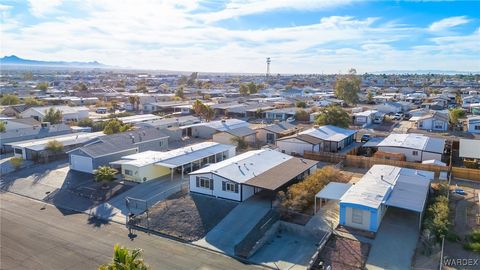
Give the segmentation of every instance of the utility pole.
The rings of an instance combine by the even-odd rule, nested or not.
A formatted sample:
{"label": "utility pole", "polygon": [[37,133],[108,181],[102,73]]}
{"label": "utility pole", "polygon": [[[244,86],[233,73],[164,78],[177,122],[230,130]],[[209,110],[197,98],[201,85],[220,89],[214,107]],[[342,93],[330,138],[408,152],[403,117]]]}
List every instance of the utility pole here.
{"label": "utility pole", "polygon": [[270,65],[271,61],[270,57],[267,57],[266,60],[267,68],[266,73],[266,75],[267,81],[270,75]]}

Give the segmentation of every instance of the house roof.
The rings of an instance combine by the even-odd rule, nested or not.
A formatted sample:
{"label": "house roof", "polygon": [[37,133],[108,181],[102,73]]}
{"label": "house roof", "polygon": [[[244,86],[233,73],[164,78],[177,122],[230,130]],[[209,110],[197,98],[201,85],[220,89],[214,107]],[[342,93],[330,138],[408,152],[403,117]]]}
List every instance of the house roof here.
{"label": "house roof", "polygon": [[[263,186],[273,188],[283,182],[288,181],[299,174],[304,171],[305,166],[311,165],[311,167],[318,162],[304,159],[299,159],[279,152],[271,149],[262,149],[250,151],[244,153],[220,162],[211,165],[193,172],[191,174],[213,173],[237,183],[245,183],[251,185]],[[275,170],[282,173],[270,172],[256,180],[251,180],[256,177],[260,176],[270,170]],[[287,181],[285,177],[289,177],[293,173],[298,173]],[[288,161],[291,159],[298,159],[297,161]]]}
{"label": "house roof", "polygon": [[122,117],[117,118],[122,121],[124,123],[135,123],[148,121],[157,120],[161,119],[161,117],[156,115],[150,114],[139,114],[141,115],[137,115]]}
{"label": "house roof", "polygon": [[326,126],[321,126],[317,128],[312,128],[301,132],[298,134],[304,134],[312,136],[322,140],[331,141],[337,141],[337,142],[341,141],[350,136],[356,133],[357,133],[357,131],[348,129],[346,129],[331,125],[324,125]]}
{"label": "house roof", "polygon": [[232,129],[224,131],[225,132],[237,137],[243,137],[251,135],[256,133],[255,130],[252,129],[248,127],[240,127],[238,128]]}
{"label": "house roof", "polygon": [[434,177],[434,172],[423,171],[386,165],[373,165],[370,169],[364,176],[341,197],[341,203],[355,204],[365,206],[370,208],[377,209],[381,204],[386,203],[389,205],[416,211],[421,208],[423,210],[424,205],[429,183]]}
{"label": "house roof", "polygon": [[277,124],[268,125],[261,128],[271,132],[279,134],[295,130],[298,128],[294,125],[287,122],[286,122],[275,123]]}
{"label": "house roof", "polygon": [[153,140],[157,140],[170,137],[162,131],[156,128],[142,128],[140,129],[134,130],[116,134],[109,135],[101,137],[96,141],[90,144],[84,146],[79,149],[86,154],[92,157],[98,157],[118,152],[136,148],[136,145],[142,142]]}
{"label": "house roof", "polygon": [[8,119],[9,122],[14,122],[23,124],[33,126],[40,126],[41,124],[42,123],[33,118],[29,117],[27,118],[22,118],[12,119]]}
{"label": "house roof", "polygon": [[248,122],[242,120],[236,119],[224,119],[226,120],[221,120],[208,122],[204,122],[185,126],[181,127],[183,129],[193,127],[197,127],[202,126],[214,129],[220,132],[237,128],[242,127],[248,127]]}
{"label": "house roof", "polygon": [[381,147],[395,147],[406,148],[437,153],[443,153],[445,145],[445,139],[438,138],[434,138],[419,134],[409,133],[411,134],[391,134],[387,137],[381,142],[376,146]]}
{"label": "house roof", "polygon": [[35,151],[40,151],[44,150],[48,142],[55,140],[59,142],[64,146],[76,145],[84,143],[94,139],[106,135],[102,132],[88,133],[81,132],[70,134],[48,137],[40,139],[36,139],[21,141],[13,143],[5,144],[7,145],[11,145],[12,147],[29,149]]}
{"label": "house roof", "polygon": [[340,200],[343,195],[348,191],[352,185],[351,183],[330,182],[320,191],[316,194],[316,198],[319,198],[333,200]]}
{"label": "house roof", "polygon": [[41,115],[45,115],[45,112],[51,108],[56,109],[54,110],[59,110],[64,114],[78,113],[80,111],[89,111],[89,109],[85,107],[81,106],[74,107],[61,105],[59,106],[54,106],[36,107],[32,107],[24,111],[25,112],[29,110],[33,110],[37,112]]}
{"label": "house roof", "polygon": [[375,114],[379,111],[375,110],[366,110],[366,111],[355,113],[353,114],[356,116],[367,116],[367,117],[373,114]]}
{"label": "house roof", "polygon": [[463,158],[469,158],[480,159],[480,140],[468,139],[460,139],[459,148],[459,156]]}
{"label": "house roof", "polygon": [[156,151],[147,151],[122,157],[122,160],[129,160],[127,161],[123,161],[122,164],[130,165],[140,167],[153,164],[171,168],[175,168],[219,153],[235,148],[235,146],[216,143],[214,142],[203,142],[164,152]]}

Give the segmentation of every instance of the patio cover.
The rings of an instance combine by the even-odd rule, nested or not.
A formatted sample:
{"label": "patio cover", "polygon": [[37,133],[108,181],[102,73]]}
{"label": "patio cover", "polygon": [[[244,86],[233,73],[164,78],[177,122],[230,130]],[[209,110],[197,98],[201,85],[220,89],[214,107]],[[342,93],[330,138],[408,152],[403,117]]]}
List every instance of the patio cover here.
{"label": "patio cover", "polygon": [[336,200],[340,200],[340,199],[347,191],[347,190],[353,185],[349,183],[329,182],[321,191],[316,194],[316,198],[323,199]]}
{"label": "patio cover", "polygon": [[385,203],[385,205],[392,206],[420,213],[423,213],[424,208],[429,191],[430,181],[429,179],[417,177],[410,177],[404,176],[398,179],[393,189]]}

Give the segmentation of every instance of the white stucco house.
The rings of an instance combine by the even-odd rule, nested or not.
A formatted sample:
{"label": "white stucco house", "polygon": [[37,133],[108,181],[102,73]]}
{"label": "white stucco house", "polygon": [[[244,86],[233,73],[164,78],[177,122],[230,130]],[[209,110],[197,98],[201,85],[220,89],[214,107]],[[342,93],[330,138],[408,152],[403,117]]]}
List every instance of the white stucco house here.
{"label": "white stucco house", "polygon": [[43,120],[46,114],[47,110],[50,110],[50,108],[61,111],[63,116],[63,121],[67,122],[70,121],[76,121],[90,117],[89,116],[89,108],[80,106],[79,107],[61,106],[48,106],[46,107],[33,107],[29,108],[21,113],[22,118],[26,118],[30,117],[35,119],[35,120],[43,122]]}
{"label": "white stucco house", "polygon": [[429,137],[421,134],[409,133],[411,134],[391,134],[383,140],[377,144],[378,151],[393,153],[400,153],[405,155],[406,161],[421,162],[427,160],[442,160],[442,156],[444,152],[445,144],[445,139]]}
{"label": "white stucco house", "polygon": [[480,134],[480,116],[472,116],[467,119],[467,131],[471,133],[473,133]]}

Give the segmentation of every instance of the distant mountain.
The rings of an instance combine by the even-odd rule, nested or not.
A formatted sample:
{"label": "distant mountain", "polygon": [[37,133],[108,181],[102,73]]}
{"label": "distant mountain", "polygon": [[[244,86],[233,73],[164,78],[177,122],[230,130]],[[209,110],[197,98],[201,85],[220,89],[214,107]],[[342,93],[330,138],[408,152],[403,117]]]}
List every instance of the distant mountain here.
{"label": "distant mountain", "polygon": [[0,59],[0,65],[11,65],[34,66],[38,66],[61,67],[96,67],[98,68],[107,67],[107,66],[96,61],[90,62],[76,62],[54,61],[42,61],[26,59],[21,58],[14,55],[6,56]]}
{"label": "distant mountain", "polygon": [[465,75],[472,74],[476,74],[480,73],[479,71],[471,71],[473,72],[468,71],[464,71],[446,70],[384,70],[386,71],[381,71],[371,72],[374,74],[418,74],[422,75],[427,74],[439,74],[452,75],[461,74]]}

